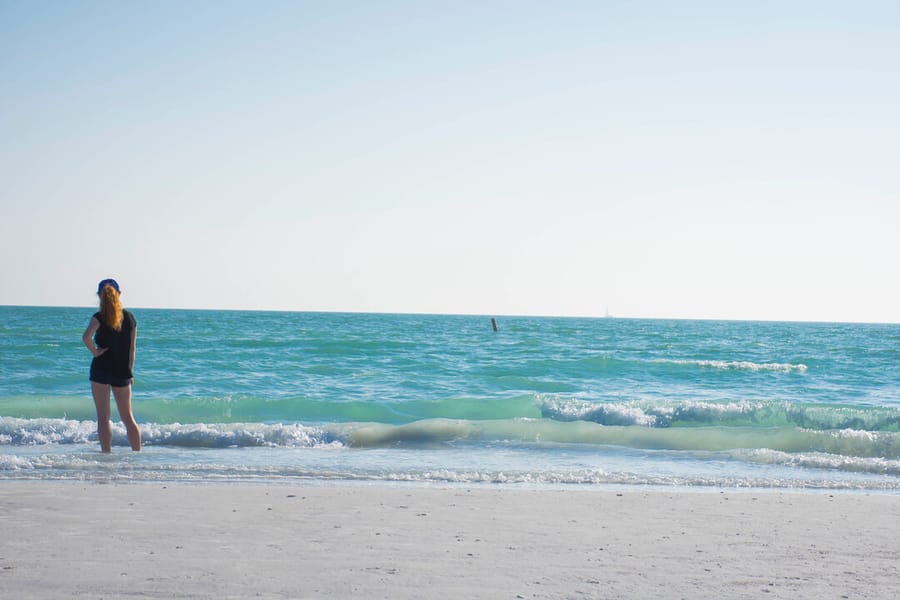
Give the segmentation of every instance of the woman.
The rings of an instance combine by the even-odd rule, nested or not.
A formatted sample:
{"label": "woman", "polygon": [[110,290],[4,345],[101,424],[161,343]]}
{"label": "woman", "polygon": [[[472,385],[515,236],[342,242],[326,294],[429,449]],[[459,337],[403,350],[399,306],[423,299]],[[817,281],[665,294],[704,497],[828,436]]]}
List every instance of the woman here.
{"label": "woman", "polygon": [[96,408],[101,449],[105,453],[111,452],[112,434],[110,420],[110,390],[114,395],[120,417],[127,430],[127,434],[132,450],[137,451],[141,450],[141,434],[133,416],[131,406],[133,371],[137,325],[133,315],[122,308],[119,286],[114,279],[105,279],[99,283],[97,292],[100,299],[100,310],[93,315],[82,337],[84,344],[94,357],[90,369],[92,392]]}

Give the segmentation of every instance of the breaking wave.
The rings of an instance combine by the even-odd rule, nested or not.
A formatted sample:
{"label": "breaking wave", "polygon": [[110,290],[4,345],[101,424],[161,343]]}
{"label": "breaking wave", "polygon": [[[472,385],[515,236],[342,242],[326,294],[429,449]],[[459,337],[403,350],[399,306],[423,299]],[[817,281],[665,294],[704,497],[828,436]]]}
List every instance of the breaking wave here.
{"label": "breaking wave", "polygon": [[546,395],[539,398],[541,413],[546,418],[564,421],[589,421],[605,425],[634,425],[658,428],[708,426],[756,427],[780,427],[791,426],[817,430],[850,429],[868,431],[900,431],[900,407],[876,407],[817,405],[762,400],[731,402],[688,401],[674,402],[646,401],[630,401],[611,403],[599,403],[583,400]]}
{"label": "breaking wave", "polygon": [[800,363],[795,364],[789,363],[759,363],[748,361],[702,360],[694,360],[658,359],[651,362],[665,364],[695,366],[726,370],[764,371],[805,373],[808,369],[807,365]]}

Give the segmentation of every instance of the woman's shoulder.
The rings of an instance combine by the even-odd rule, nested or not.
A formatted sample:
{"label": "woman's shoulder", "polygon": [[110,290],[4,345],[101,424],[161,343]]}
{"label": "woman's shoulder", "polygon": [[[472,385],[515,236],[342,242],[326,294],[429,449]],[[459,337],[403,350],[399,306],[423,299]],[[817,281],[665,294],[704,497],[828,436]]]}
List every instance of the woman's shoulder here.
{"label": "woman's shoulder", "polygon": [[126,309],[123,309],[123,315],[124,319],[128,320],[132,325],[136,325],[136,319],[132,313]]}

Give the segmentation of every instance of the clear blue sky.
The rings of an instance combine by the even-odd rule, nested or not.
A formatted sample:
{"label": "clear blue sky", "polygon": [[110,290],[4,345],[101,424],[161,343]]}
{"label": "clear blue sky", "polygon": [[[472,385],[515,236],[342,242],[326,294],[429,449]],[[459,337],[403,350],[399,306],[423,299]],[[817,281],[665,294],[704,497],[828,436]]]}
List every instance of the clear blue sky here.
{"label": "clear blue sky", "polygon": [[450,2],[44,2],[0,0],[0,304],[93,306],[96,281],[116,276],[128,306],[455,313],[619,316],[900,322],[900,4],[892,1]]}

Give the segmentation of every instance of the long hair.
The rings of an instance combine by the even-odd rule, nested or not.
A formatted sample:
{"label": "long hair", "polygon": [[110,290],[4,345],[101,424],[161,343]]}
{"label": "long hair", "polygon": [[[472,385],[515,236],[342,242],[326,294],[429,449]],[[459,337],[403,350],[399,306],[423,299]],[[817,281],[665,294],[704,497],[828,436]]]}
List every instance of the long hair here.
{"label": "long hair", "polygon": [[103,323],[115,331],[120,331],[122,326],[123,318],[123,310],[119,293],[110,285],[105,285],[100,293],[100,315]]}

